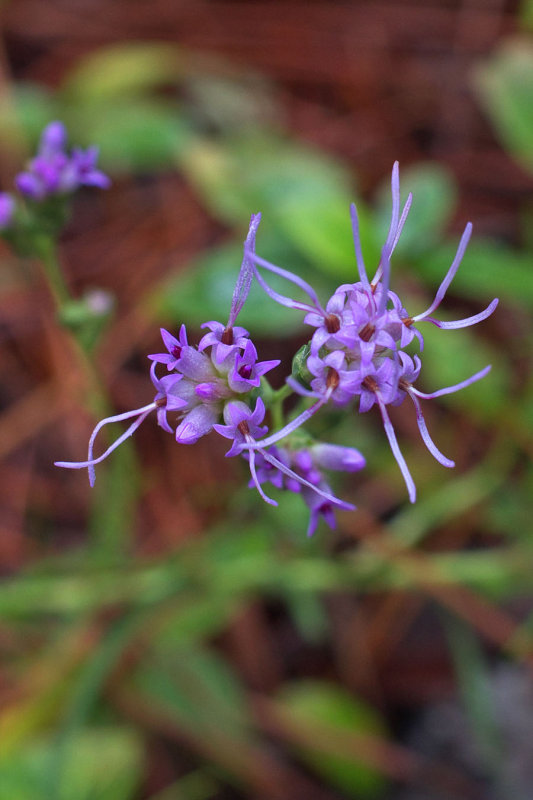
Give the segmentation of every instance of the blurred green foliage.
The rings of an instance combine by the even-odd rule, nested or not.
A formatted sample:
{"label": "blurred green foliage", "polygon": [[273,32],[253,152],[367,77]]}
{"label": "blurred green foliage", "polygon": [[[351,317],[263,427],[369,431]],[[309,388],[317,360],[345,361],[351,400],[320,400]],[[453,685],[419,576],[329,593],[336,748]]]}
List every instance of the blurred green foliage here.
{"label": "blurred green foliage", "polygon": [[[368,445],[370,475],[390,482],[399,506],[380,535],[381,551],[368,542],[331,556],[321,536],[304,543],[305,512],[297,497],[281,498],[279,512],[265,507],[257,520],[256,499],[244,489],[225,501],[228,521],[166,558],[146,561],[126,557],[131,522],[146,479],[125,447],[114,456],[115,465],[101,478],[91,525],[94,536],[87,548],[32,565],[0,587],[0,611],[5,623],[42,637],[39,650],[23,654],[15,667],[29,693],[7,709],[0,732],[0,785],[8,800],[128,800],[139,796],[146,742],[154,732],[184,742],[202,756],[198,772],[176,784],[174,798],[210,797],[225,780],[254,792],[253,758],[264,733],[249,707],[245,685],[213,643],[249,600],[277,598],[304,640],[324,645],[329,635],[324,598],[334,592],[424,591],[427,586],[466,588],[495,603],[531,593],[530,520],[533,472],[518,468],[531,449],[532,384],[516,385],[506,343],[478,329],[446,332],[429,329],[422,383],[429,390],[457,382],[491,362],[494,370],[482,385],[442,400],[463,419],[491,434],[490,450],[472,470],[447,477],[417,442],[406,446],[422,496],[417,506],[402,509],[403,488],[384,436],[366,428],[357,415],[333,428],[332,439]],[[257,247],[261,254],[305,276],[325,297],[338,283],[356,279],[348,204],[356,198],[368,268],[377,263],[389,216],[390,192],[386,181],[370,206],[357,196],[356,177],[344,162],[292,139],[284,129],[273,86],[258,76],[220,76],[213,61],[155,42],[111,46],[82,60],[55,93],[36,85],[14,85],[11,104],[1,106],[0,135],[8,147],[19,130],[32,143],[48,120],[63,118],[74,141],[100,144],[103,166],[115,176],[179,169],[209,213],[227,228],[230,239],[170,274],[139,302],[155,324],[199,323],[217,317],[228,307],[242,253],[241,246],[250,212],[264,213]],[[339,735],[390,737],[380,714],[355,695],[323,682],[283,684],[277,699],[314,737],[314,744],[297,744],[294,753],[329,785],[353,798],[380,798],[387,790],[386,770],[329,752],[323,726]],[[402,186],[414,193],[413,207],[394,260],[392,280],[418,287],[411,300],[414,313],[425,308],[454,256],[458,235],[446,237],[459,195],[452,175],[432,162],[402,170]],[[518,252],[502,241],[473,239],[442,314],[467,316],[470,302],[477,308],[499,294],[508,309],[496,325],[510,335],[514,316],[527,321],[533,305],[532,252]],[[533,166],[533,50],[530,40],[509,43],[476,71],[474,86],[506,150],[528,168]],[[474,735],[493,742],[493,723],[486,700],[469,692],[486,668],[468,629],[453,628],[449,636],[460,682],[470,700]],[[487,549],[424,553],[422,546],[439,526],[456,522],[473,513],[495,538]],[[301,321],[254,288],[241,319],[261,336],[291,335]],[[116,705],[105,706],[104,691],[117,683],[116,668],[128,654],[134,666],[119,682]],[[459,447],[461,434],[436,418],[439,432]],[[119,709],[126,707],[132,722],[125,728]],[[531,357],[531,342],[524,339],[522,357]],[[524,20],[530,17],[530,4],[524,4]]]}

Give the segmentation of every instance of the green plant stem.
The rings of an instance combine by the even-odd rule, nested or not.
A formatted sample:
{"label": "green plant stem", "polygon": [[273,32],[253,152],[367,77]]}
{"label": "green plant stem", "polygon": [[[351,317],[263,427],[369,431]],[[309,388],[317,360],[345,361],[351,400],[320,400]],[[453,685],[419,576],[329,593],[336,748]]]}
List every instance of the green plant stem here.
{"label": "green plant stem", "polygon": [[69,302],[73,299],[65,280],[63,274],[59,261],[55,242],[49,237],[42,237],[36,243],[36,249],[41,262],[48,285],[56,303],[57,308],[59,312]]}
{"label": "green plant stem", "polygon": [[272,426],[273,430],[280,430],[285,424],[283,408],[283,401],[292,393],[292,389],[286,384],[274,392],[269,406],[272,418]]}
{"label": "green plant stem", "polygon": [[[63,327],[69,330],[71,340],[75,349],[78,362],[86,378],[89,390],[86,395],[85,400],[88,409],[97,416],[104,416],[109,413],[110,405],[106,392],[91,360],[86,344],[85,329],[81,324],[78,328]],[[56,242],[49,236],[40,238],[36,244],[36,249],[38,253],[49,288],[55,300],[58,315],[60,319],[65,307],[75,299],[72,295],[65,280],[58,255]]]}

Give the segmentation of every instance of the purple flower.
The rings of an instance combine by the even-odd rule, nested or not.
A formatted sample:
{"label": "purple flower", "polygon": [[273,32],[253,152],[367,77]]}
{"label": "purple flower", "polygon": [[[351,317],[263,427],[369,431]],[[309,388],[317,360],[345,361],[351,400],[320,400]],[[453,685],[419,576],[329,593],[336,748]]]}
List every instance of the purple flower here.
{"label": "purple flower", "polygon": [[169,371],[176,369],[180,361],[182,350],[188,347],[187,333],[185,325],[182,325],[179,332],[179,338],[177,339],[165,329],[161,328],[160,330],[163,341],[169,353],[161,353],[148,355],[148,358],[157,363],[161,363],[166,364]]}
{"label": "purple flower", "polygon": [[316,396],[326,401],[331,400],[337,406],[345,405],[352,400],[355,394],[354,388],[357,377],[357,372],[349,369],[345,354],[342,350],[336,350],[329,353],[322,358],[310,355],[307,361],[307,366],[311,374],[315,376],[311,382],[311,387]]}
{"label": "purple flower", "polygon": [[280,360],[274,360],[257,362],[257,351],[251,340],[247,340],[244,350],[241,353],[238,349],[235,354],[233,366],[228,374],[228,384],[233,391],[238,393],[249,392],[251,389],[259,387],[261,376],[265,374],[280,364]]}
{"label": "purple flower", "polygon": [[91,146],[85,151],[79,148],[74,148],[72,152],[71,162],[75,169],[77,180],[79,185],[93,186],[102,189],[106,189],[110,187],[111,183],[110,178],[100,170],[95,167],[99,156],[99,148],[95,146]]}
{"label": "purple flower", "polygon": [[224,410],[225,425],[219,424],[214,426],[215,430],[224,437],[233,440],[232,448],[225,455],[229,457],[239,455],[243,445],[259,436],[263,436],[268,430],[267,425],[261,425],[265,415],[265,407],[262,399],[258,396],[253,413],[243,401],[235,401],[227,403]]}
{"label": "purple flower", "polygon": [[365,467],[366,461],[362,454],[357,449],[339,445],[319,442],[308,447],[308,450],[311,455],[313,462],[322,468],[336,471],[351,472],[359,471]]}
{"label": "purple flower", "polygon": [[201,327],[210,329],[210,333],[205,334],[200,341],[198,348],[201,352],[209,346],[213,347],[212,356],[215,363],[222,363],[236,350],[241,350],[245,348],[248,341],[249,334],[247,330],[239,326],[232,326],[224,325],[216,321],[212,321],[201,324]]}
{"label": "purple flower", "polygon": [[35,201],[41,201],[52,195],[71,193],[82,185],[94,186],[105,189],[110,186],[110,179],[102,172],[96,168],[98,149],[92,146],[85,151],[78,148],[69,156],[65,150],[67,134],[63,123],[56,121],[49,124],[42,133],[37,154],[29,163],[27,170],[18,174],[15,179],[15,183],[20,192]]}
{"label": "purple flower", "polygon": [[[318,398],[318,402],[278,432],[262,442],[264,447],[274,444],[306,421],[327,402],[342,405],[359,396],[359,410],[363,413],[376,404],[379,408],[388,440],[407,484],[410,499],[414,503],[416,492],[413,481],[399,448],[387,408],[390,404],[399,405],[408,393],[414,404],[421,436],[430,451],[444,466],[453,466],[452,462],[440,453],[429,436],[418,400],[423,395],[412,386],[420,371],[420,359],[409,356],[402,350],[417,336],[422,351],[423,339],[416,326],[418,322],[427,321],[443,329],[454,329],[476,324],[491,315],[499,302],[496,298],[481,312],[468,318],[452,322],[441,322],[432,316],[442,301],[462,259],[471,234],[472,224],[467,225],[453,261],[430,306],[426,311],[414,316],[409,315],[398,296],[390,290],[390,261],[404,226],[412,201],[410,194],[402,210],[400,201],[399,170],[397,161],[392,170],[392,210],[389,230],[374,277],[369,280],[361,248],[357,210],[353,203],[350,210],[359,281],[339,286],[324,308],[309,283],[258,256],[250,247],[248,254],[260,284],[267,294],[281,305],[306,312],[304,322],[314,327],[307,367],[313,377],[310,391],[291,378],[286,381],[300,395]],[[295,285],[307,295],[308,301],[296,301],[272,289],[261,275],[260,269],[279,275]],[[483,377],[490,370],[486,369],[446,391],[455,391]]]}
{"label": "purple flower", "polygon": [[186,406],[186,401],[181,398],[177,393],[178,385],[182,378],[182,375],[167,375],[160,379],[155,374],[155,362],[151,368],[151,378],[157,393],[154,399],[158,424],[167,432],[172,433],[173,431],[168,422],[167,417],[167,413],[171,411],[178,411]]}
{"label": "purple flower", "polygon": [[[242,401],[231,401],[225,406],[224,413],[225,425],[214,425],[215,430],[226,438],[234,440],[232,446],[225,456],[229,457],[246,454],[253,483],[263,500],[272,505],[277,505],[276,501],[266,495],[261,487],[261,483],[265,478],[265,462],[281,472],[285,477],[318,494],[323,500],[342,508],[353,509],[354,506],[336,498],[331,492],[329,487],[324,488],[320,485],[314,484],[305,477],[292,470],[273,454],[273,450],[264,449],[270,446],[267,439],[256,440],[256,436],[264,434],[267,429],[262,424],[265,413],[265,406],[260,396],[256,402],[254,412]],[[256,459],[259,453],[261,457],[260,464],[260,475],[256,469]],[[269,475],[270,482],[275,483]]]}
{"label": "purple flower", "polygon": [[[349,508],[350,506],[334,496],[330,487],[322,473],[321,468],[352,472],[362,469],[366,462],[357,449],[322,443],[316,443],[307,447],[293,450],[290,446],[279,447],[273,446],[267,452],[259,450],[255,455],[256,478],[258,483],[271,482],[276,488],[300,494],[310,511],[310,516],[307,535],[311,536],[314,532],[321,516],[331,528],[337,527],[333,508]],[[253,451],[243,453],[247,459],[251,459]],[[252,480],[249,485],[253,487],[257,483]]]}
{"label": "purple flower", "polygon": [[15,201],[12,195],[4,192],[0,192],[0,231],[8,228],[11,224],[15,210]]}

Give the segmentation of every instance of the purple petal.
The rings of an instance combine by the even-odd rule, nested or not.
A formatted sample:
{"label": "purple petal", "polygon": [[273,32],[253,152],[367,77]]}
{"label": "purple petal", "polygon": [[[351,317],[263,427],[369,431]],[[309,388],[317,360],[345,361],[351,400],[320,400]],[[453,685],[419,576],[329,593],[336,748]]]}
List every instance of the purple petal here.
{"label": "purple petal", "polygon": [[51,121],[44,129],[41,135],[39,150],[41,152],[53,153],[64,149],[66,144],[67,136],[66,128],[62,122],[58,121]]}
{"label": "purple petal", "polygon": [[18,190],[24,195],[36,200],[42,198],[44,194],[44,188],[42,182],[32,174],[28,172],[22,172],[17,175],[15,179],[15,184]]}
{"label": "purple petal", "polygon": [[319,443],[311,446],[311,451],[314,461],[320,466],[326,469],[349,472],[359,471],[365,467],[366,461],[362,454],[354,448],[331,444],[323,443]]}
{"label": "purple petal", "polygon": [[244,245],[244,255],[240,270],[232,298],[231,307],[228,322],[228,327],[232,327],[248,296],[253,278],[254,270],[249,254],[255,252],[255,239],[258,227],[261,220],[261,213],[251,215],[249,230]]}
{"label": "purple petal", "polygon": [[219,409],[206,405],[202,405],[194,408],[186,415],[176,430],[176,441],[183,444],[193,444],[210,431],[219,416]]}

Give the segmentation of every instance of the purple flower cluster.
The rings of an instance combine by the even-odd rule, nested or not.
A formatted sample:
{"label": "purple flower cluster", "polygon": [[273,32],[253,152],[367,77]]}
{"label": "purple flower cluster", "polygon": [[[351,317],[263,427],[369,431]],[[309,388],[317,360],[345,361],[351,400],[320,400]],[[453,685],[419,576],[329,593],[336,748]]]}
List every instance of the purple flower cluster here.
{"label": "purple flower cluster", "polygon": [[[270,444],[272,439],[284,438],[301,423],[302,415],[273,436],[265,439],[269,427],[264,422],[266,408],[259,394],[262,376],[280,364],[279,360],[259,361],[256,348],[245,329],[234,324],[248,294],[253,276],[253,266],[248,253],[254,253],[255,236],[261,217],[253,214],[245,246],[246,250],[233,296],[228,322],[224,325],[216,321],[206,322],[202,327],[209,329],[197,346],[189,344],[185,324],[181,327],[177,338],[163,328],[161,332],[166,351],[148,356],[152,363],[150,374],[156,392],[153,402],[138,409],[104,419],[97,424],[89,440],[88,457],[85,462],[55,462],[57,466],[69,468],[88,468],[90,484],[94,486],[95,476],[94,466],[101,462],[135,431],[151,412],[156,411],[158,423],[164,430],[175,435],[176,441],[182,444],[193,444],[213,430],[233,442],[226,456],[243,455],[248,461],[252,482],[267,503],[277,505],[262,489],[267,469],[280,475],[279,481],[272,481],[281,488],[300,491],[311,511],[310,533],[314,531],[319,515],[324,515],[330,525],[334,525],[333,508],[354,509],[353,505],[337,499],[318,470],[321,461],[338,470],[342,461],[349,471],[362,468],[364,460],[358,451],[340,448],[337,456],[334,446],[328,446],[329,457],[316,450],[316,466],[304,465],[303,455],[289,457],[287,449],[279,459]],[[101,455],[95,458],[93,452],[96,435],[105,424],[133,419],[128,429]],[[157,365],[166,366],[166,375],[157,376]],[[250,406],[255,395],[255,408]]]}
{"label": "purple flower cluster", "polygon": [[52,195],[65,195],[73,192],[83,185],[107,189],[110,185],[110,178],[97,168],[98,147],[89,147],[86,151],[75,147],[70,154],[66,152],[67,132],[62,122],[54,121],[47,125],[42,133],[37,154],[29,163],[27,169],[16,176],[15,185],[22,194],[34,201],[42,201]]}
{"label": "purple flower cluster", "polygon": [[[176,337],[163,328],[161,332],[166,351],[150,355],[152,380],[156,393],[153,402],[141,408],[101,420],[90,437],[87,462],[55,462],[59,466],[73,468],[88,467],[91,486],[95,478],[94,468],[139,427],[149,414],[155,410],[159,425],[183,444],[193,444],[212,430],[231,442],[227,457],[242,456],[248,463],[252,482],[265,502],[278,505],[265,491],[265,484],[300,494],[310,513],[308,532],[311,536],[321,518],[331,527],[335,525],[334,508],[351,509],[355,507],[335,497],[323,470],[354,472],[364,468],[365,458],[356,449],[317,442],[300,429],[327,403],[341,409],[356,400],[361,414],[378,406],[388,440],[405,481],[412,503],[417,491],[397,440],[387,408],[401,404],[408,395],[413,404],[420,433],[431,454],[447,468],[455,464],[441,453],[429,435],[420,401],[460,390],[487,375],[490,366],[452,386],[427,394],[414,387],[422,366],[420,357],[405,350],[416,338],[421,353],[425,342],[417,324],[426,321],[442,329],[463,328],[489,317],[499,301],[493,300],[483,312],[455,322],[441,322],[433,316],[459,267],[471,234],[470,222],[465,229],[455,257],[429,308],[415,316],[409,314],[396,294],[389,288],[390,262],[411,206],[411,195],[401,210],[398,163],[392,171],[392,219],[374,277],[369,281],[361,249],[356,207],[352,204],[351,215],[359,281],[339,286],[324,307],[312,287],[303,279],[255,254],[255,240],[261,214],[252,217],[227,323],[211,321],[201,326],[207,330],[197,346],[189,343],[184,324]],[[248,295],[254,276],[267,294],[281,305],[306,312],[304,322],[313,329],[303,367],[301,357],[295,372],[285,383],[302,399],[300,412],[277,430],[269,431],[265,401],[276,407],[278,419],[285,391],[273,392],[264,376],[280,363],[276,360],[261,361],[247,330],[235,324]],[[99,457],[92,456],[95,439],[100,429],[107,423],[133,419],[128,429]],[[299,288],[308,297],[303,303],[274,291],[261,274],[262,269],[281,276]],[[59,131],[50,131],[42,148],[51,148],[51,140],[60,141]]]}
{"label": "purple flower cluster", "polygon": [[[306,366],[311,379],[306,387],[294,378],[287,379],[295,392],[315,399],[312,414],[328,402],[340,408],[357,398],[361,414],[378,405],[386,434],[407,486],[410,500],[414,503],[416,492],[413,480],[399,447],[387,407],[401,404],[408,394],[414,404],[418,426],[423,439],[430,452],[444,466],[453,467],[454,463],[441,453],[429,435],[419,400],[433,398],[462,389],[485,376],[490,366],[458,384],[429,394],[421,392],[413,386],[420,373],[421,361],[417,354],[413,357],[403,350],[416,338],[422,352],[424,341],[417,325],[424,320],[444,329],[462,328],[484,320],[495,310],[498,300],[493,300],[485,310],[473,316],[453,322],[440,321],[432,316],[441,303],[462,259],[471,234],[471,223],[466,226],[455,257],[432,303],[426,311],[413,316],[407,312],[398,296],[389,289],[391,257],[401,234],[412,200],[411,194],[401,211],[398,165],[396,161],[392,174],[392,216],[388,235],[381,252],[381,258],[372,282],[368,277],[361,249],[357,211],[355,205],[350,208],[359,281],[341,285],[323,308],[312,286],[296,275],[269,262],[249,251],[248,256],[253,262],[257,280],[272,299],[285,306],[307,312],[304,321],[314,329]],[[260,274],[258,267],[282,276],[303,290],[310,302],[296,301],[273,290]]]}

